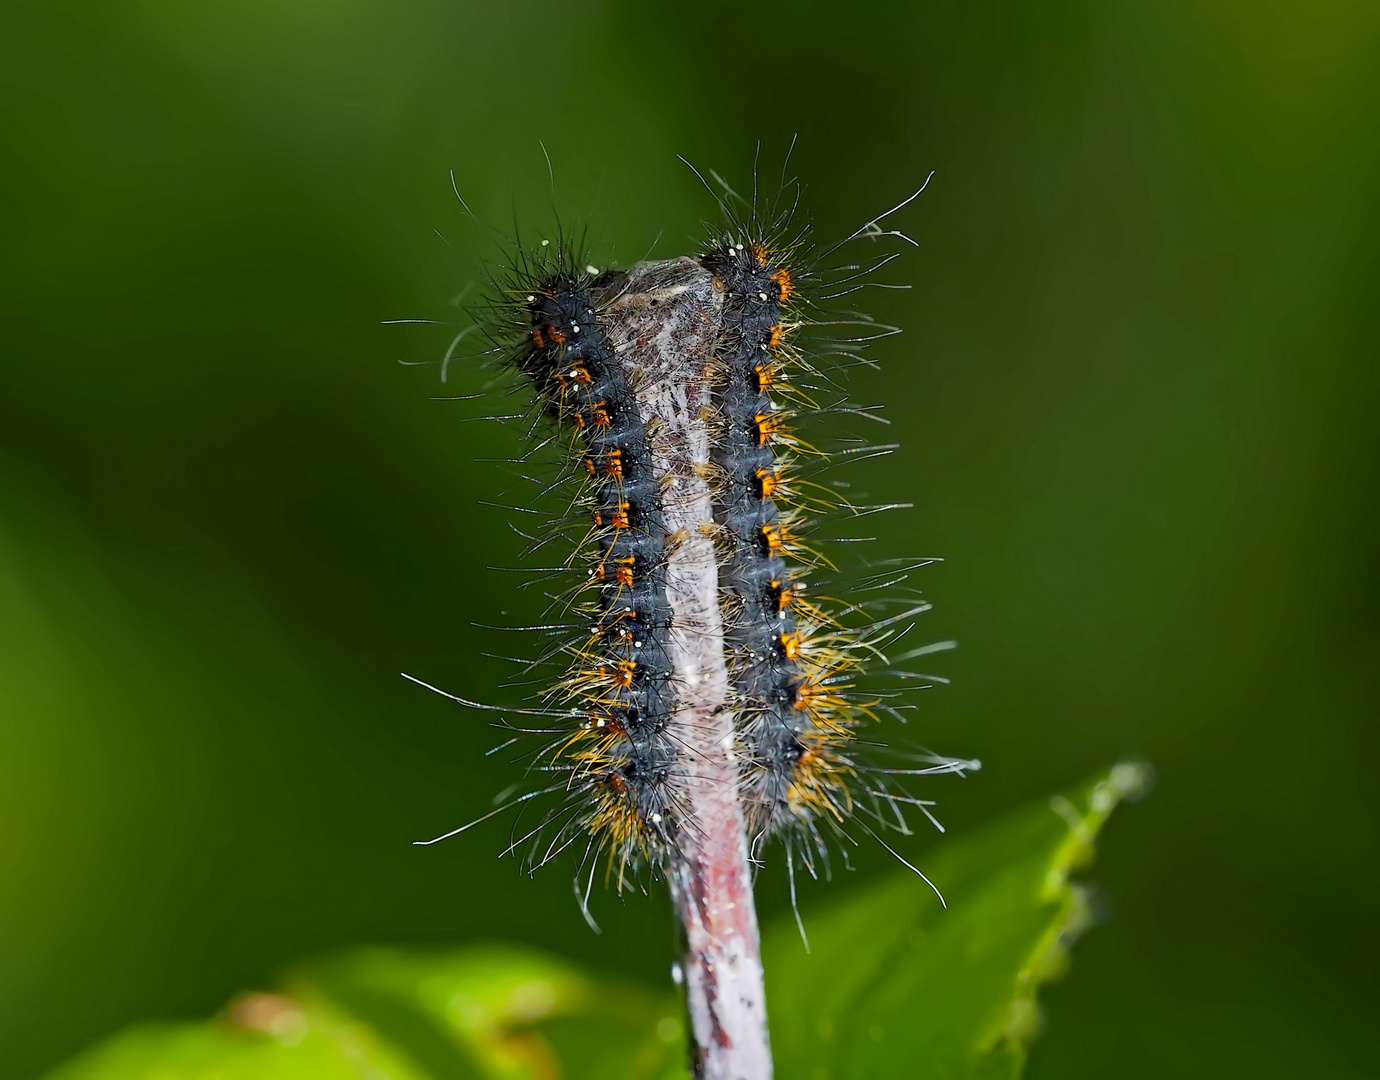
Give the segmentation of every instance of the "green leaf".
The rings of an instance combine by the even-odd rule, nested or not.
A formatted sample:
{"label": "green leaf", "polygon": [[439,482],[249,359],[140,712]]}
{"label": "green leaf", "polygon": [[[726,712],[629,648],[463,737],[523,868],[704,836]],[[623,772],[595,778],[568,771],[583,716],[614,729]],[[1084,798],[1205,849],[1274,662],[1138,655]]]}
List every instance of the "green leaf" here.
{"label": "green leaf", "polygon": [[[1058,796],[976,835],[940,847],[925,867],[949,901],[946,911],[918,877],[901,876],[805,917],[812,951],[806,954],[792,918],[768,927],[763,946],[777,1075],[792,1080],[925,1075],[929,1080],[993,1080],[1020,1075],[1027,1041],[1039,1025],[1034,989],[1062,967],[1069,942],[1087,922],[1081,892],[1068,880],[1117,802],[1145,786],[1142,766],[1121,765],[1069,795]],[[361,949],[305,967],[289,977],[280,993],[244,995],[206,1024],[137,1027],[51,1074],[47,1080],[490,1080],[618,1078],[622,1080],[685,1080],[683,1007],[673,994],[652,992],[582,972],[562,961],[519,947],[489,946],[443,951]]]}
{"label": "green leaf", "polygon": [[224,1015],[204,1024],[146,1026],[132,1029],[49,1076],[48,1080],[411,1080],[541,1080],[616,1077],[632,1080],[684,1080],[686,1056],[682,1006],[672,993],[656,994],[584,975],[561,961],[521,948],[480,947],[440,952],[363,949],[307,967],[290,977],[282,993],[245,995],[231,1004]]}
{"label": "green leaf", "polygon": [[763,943],[772,1040],[779,1076],[802,1080],[923,1076],[930,1080],[959,1080],[1018,1077],[1024,1065],[1028,1040],[1039,1029],[1035,987],[1064,968],[1068,946],[1088,921],[1084,892],[1070,882],[1069,873],[1091,856],[1093,839],[1118,801],[1144,789],[1148,770],[1137,764],[1123,764],[1069,794],[1054,797],[982,832],[936,849],[924,868],[946,897],[946,910],[925,883],[909,873],[805,918],[811,952],[806,952],[793,919],[782,919],[768,928]]}
{"label": "green leaf", "polygon": [[360,950],[307,969],[295,982],[308,994],[320,994],[347,1007],[428,1067],[436,1080],[473,1076],[505,1080],[529,1077],[624,1077],[635,1080],[685,1077],[685,1036],[681,1003],[669,992],[659,994],[583,974],[570,965],[537,952],[514,947],[492,946],[441,952],[413,952],[378,949]]}
{"label": "green leaf", "polygon": [[392,1080],[431,1080],[403,1055],[380,1040],[370,1027],[325,1003],[310,1003],[276,994],[249,994],[232,1003],[224,1016],[199,1024],[139,1026],[124,1033],[50,1074],[49,1080],[329,1080],[358,1080],[362,1077],[388,1077]]}

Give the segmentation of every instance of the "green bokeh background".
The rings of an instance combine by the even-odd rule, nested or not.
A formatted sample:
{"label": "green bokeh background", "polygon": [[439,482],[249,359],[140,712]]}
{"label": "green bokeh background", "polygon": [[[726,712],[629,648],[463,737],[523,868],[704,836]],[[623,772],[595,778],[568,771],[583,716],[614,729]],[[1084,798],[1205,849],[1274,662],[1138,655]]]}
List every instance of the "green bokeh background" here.
{"label": "green bokeh background", "polygon": [[[691,250],[713,205],[676,153],[746,186],[758,140],[772,169],[791,139],[819,235],[840,237],[938,172],[903,224],[921,243],[901,269],[914,291],[875,294],[874,313],[906,327],[854,394],[887,405],[904,451],[858,471],[870,491],[918,507],[876,522],[876,556],[944,555],[926,574],[925,635],[962,642],[933,664],[954,683],[923,698],[915,733],[931,746],[984,759],[979,776],[930,786],[950,830],[961,831],[1132,752],[1157,766],[1157,792],[1112,825],[1098,870],[1107,922],[1079,944],[1071,977],[1043,994],[1049,1021],[1029,1070],[1032,1077],[1362,1076],[1376,1007],[1376,816],[1367,790],[1377,713],[1376,377],[1380,8],[1364,2],[696,5],[148,0],[111,4],[13,0],[0,13],[0,326],[0,1079],[25,1079],[125,1022],[153,1016],[201,1016],[300,957],[345,944],[519,939],[661,986],[671,952],[663,898],[602,899],[603,937],[586,930],[560,868],[529,881],[499,851],[503,826],[426,850],[408,844],[479,813],[518,770],[482,754],[496,739],[481,719],[401,681],[399,670],[484,698],[508,672],[472,621],[521,621],[534,605],[489,565],[513,561],[509,475],[473,459],[511,446],[511,435],[431,396],[478,387],[473,371],[399,366],[443,351],[446,328],[382,326],[389,317],[458,318],[450,304],[498,244],[455,203],[447,169],[481,219],[538,236],[558,214],[608,260]],[[762,906],[782,908],[781,873],[763,879]],[[863,851],[858,878],[889,869],[882,852]]]}

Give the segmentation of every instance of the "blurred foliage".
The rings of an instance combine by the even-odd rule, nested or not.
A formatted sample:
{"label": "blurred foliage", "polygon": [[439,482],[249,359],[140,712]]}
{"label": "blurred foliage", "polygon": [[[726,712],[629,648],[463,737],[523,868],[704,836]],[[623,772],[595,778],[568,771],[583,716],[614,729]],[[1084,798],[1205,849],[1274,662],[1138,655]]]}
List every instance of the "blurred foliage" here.
{"label": "blurred foliage", "polygon": [[[586,930],[559,867],[529,882],[506,860],[502,825],[422,851],[409,845],[480,814],[521,768],[483,754],[501,736],[396,673],[486,698],[512,673],[481,623],[520,623],[541,605],[488,566],[510,563],[512,476],[475,458],[508,454],[511,435],[428,398],[479,389],[473,369],[396,366],[441,356],[450,328],[381,326],[398,317],[442,318],[514,228],[536,237],[558,217],[610,261],[689,251],[713,206],[677,153],[745,187],[759,138],[767,177],[798,130],[795,162],[820,237],[842,237],[938,172],[900,224],[922,245],[894,268],[914,289],[868,296],[876,317],[906,328],[849,387],[859,401],[885,404],[903,451],[857,469],[857,488],[918,510],[875,519],[874,558],[931,554],[923,634],[962,645],[934,661],[954,685],[921,697],[908,736],[941,751],[984,759],[980,776],[925,786],[955,836],[1127,753],[1155,761],[1161,786],[1099,863],[1111,922],[1080,947],[1078,976],[1043,995],[1052,1021],[1027,1070],[1040,1077],[1357,1076],[1374,1071],[1376,820],[1369,789],[1380,687],[1376,529],[1379,294],[1380,9],[1370,3],[1219,0],[757,6],[265,0],[10,0],[0,18],[0,801],[0,1080],[27,1080],[117,1027],[153,1016],[196,1018],[304,956],[371,940],[402,947],[513,939],[634,983],[660,985],[672,953],[661,899],[599,897],[602,938]],[[759,882],[764,913],[787,907],[779,860]],[[892,860],[866,845],[855,859],[860,888]],[[939,858],[919,836],[896,846],[919,867]],[[807,910],[838,885],[804,883]],[[464,216],[447,170],[482,222]]]}
{"label": "blurred foliage", "polygon": [[[763,943],[778,1074],[804,1078],[924,1076],[942,1080],[1017,1077],[1024,1063],[1024,1044],[1037,1028],[1036,986],[1061,970],[1068,948],[1089,920],[1085,898],[1068,874],[1091,857],[1094,838],[1118,802],[1145,789],[1146,769],[1128,763],[963,841],[944,844],[932,866],[953,907],[942,910],[931,889],[910,874],[874,886],[809,919],[809,953],[792,917],[768,929]],[[444,953],[367,949],[303,969],[278,993],[243,994],[210,1023],[135,1028],[51,1074],[49,1080],[352,1080],[362,1076],[412,1080],[500,1080],[686,1078],[683,1012],[671,989],[653,995],[579,972],[528,950],[489,946]]]}

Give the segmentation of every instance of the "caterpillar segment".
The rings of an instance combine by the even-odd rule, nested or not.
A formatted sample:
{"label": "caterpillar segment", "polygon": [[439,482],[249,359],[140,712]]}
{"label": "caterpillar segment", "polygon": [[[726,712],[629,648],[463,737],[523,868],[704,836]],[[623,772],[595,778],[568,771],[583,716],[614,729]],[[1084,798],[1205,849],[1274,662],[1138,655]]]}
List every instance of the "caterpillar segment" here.
{"label": "caterpillar segment", "polygon": [[525,297],[524,314],[530,321],[527,346],[516,365],[534,384],[540,406],[571,433],[572,473],[582,480],[577,501],[587,507],[589,525],[575,558],[588,564],[588,577],[571,604],[591,627],[587,637],[567,650],[571,667],[547,694],[548,702],[567,708],[577,719],[575,730],[558,741],[551,767],[567,772],[570,812],[557,839],[563,841],[588,831],[595,848],[606,851],[609,873],[623,886],[629,873],[643,866],[662,869],[672,845],[677,814],[667,777],[675,763],[676,747],[666,731],[675,705],[669,661],[660,645],[670,628],[671,615],[660,570],[667,559],[661,487],[655,476],[648,430],[635,409],[627,375],[620,365],[599,306],[618,290],[620,274],[599,279],[564,266],[516,291]]}

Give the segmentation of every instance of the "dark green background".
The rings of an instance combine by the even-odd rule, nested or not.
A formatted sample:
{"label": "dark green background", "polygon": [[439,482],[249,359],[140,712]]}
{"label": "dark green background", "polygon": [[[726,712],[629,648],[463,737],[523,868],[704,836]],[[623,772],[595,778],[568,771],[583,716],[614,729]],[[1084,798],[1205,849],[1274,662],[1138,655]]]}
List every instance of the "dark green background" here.
{"label": "dark green background", "polygon": [[[0,418],[0,1078],[26,1078],[122,1023],[157,1015],[197,1016],[298,958],[346,943],[520,938],[661,985],[671,950],[664,898],[601,899],[602,938],[584,928],[561,867],[528,881],[498,852],[503,824],[428,850],[408,845],[478,813],[518,770],[481,754],[496,739],[479,718],[401,681],[402,670],[490,699],[505,670],[470,620],[523,619],[533,604],[489,565],[512,562],[519,541],[506,527],[511,477],[473,459],[513,445],[503,428],[458,422],[473,408],[428,400],[480,384],[462,364],[445,391],[434,368],[397,366],[444,350],[445,328],[381,326],[388,317],[459,318],[449,304],[498,246],[454,201],[447,169],[484,220],[549,232],[553,204],[607,261],[690,250],[714,207],[676,153],[746,186],[757,139],[773,168],[791,137],[819,235],[839,237],[938,172],[902,223],[922,243],[899,270],[915,291],[875,295],[874,312],[907,328],[855,395],[888,404],[903,453],[860,474],[879,497],[914,500],[917,510],[876,522],[876,557],[934,553],[923,634],[962,642],[931,664],[954,683],[923,698],[913,733],[934,747],[985,759],[977,778],[925,784],[955,832],[1132,752],[1155,763],[1159,788],[1113,824],[1097,871],[1110,921],[1080,944],[1070,978],[1044,994],[1049,1023],[1030,1067],[1035,1077],[1361,1076],[1375,1014],[1375,815],[1370,794],[1377,696],[1376,389],[1380,8],[1368,3],[799,4],[697,6],[154,0],[116,4],[10,1],[0,16],[3,385]],[[771,869],[761,903],[781,908],[780,869]],[[883,852],[864,850],[859,876],[889,867]]]}

